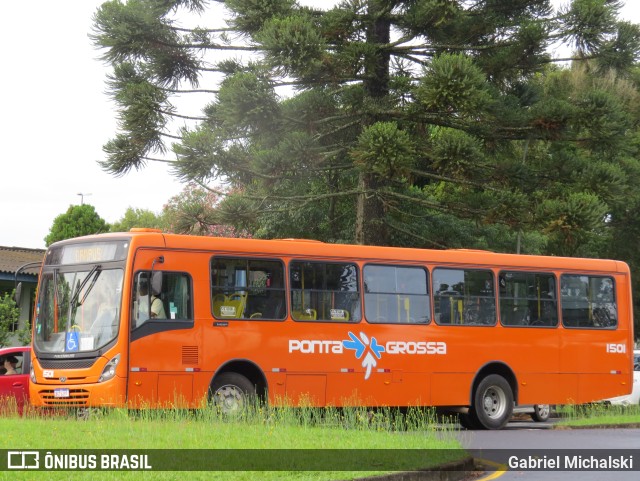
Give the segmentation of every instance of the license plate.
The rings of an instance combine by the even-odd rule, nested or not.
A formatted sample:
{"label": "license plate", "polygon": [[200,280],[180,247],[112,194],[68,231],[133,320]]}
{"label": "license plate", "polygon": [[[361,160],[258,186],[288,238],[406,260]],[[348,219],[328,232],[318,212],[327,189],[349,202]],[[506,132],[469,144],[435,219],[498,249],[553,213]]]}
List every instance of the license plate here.
{"label": "license plate", "polygon": [[69,389],[67,388],[60,388],[58,389],[54,389],[54,397],[57,398],[68,398],[70,394],[69,393]]}

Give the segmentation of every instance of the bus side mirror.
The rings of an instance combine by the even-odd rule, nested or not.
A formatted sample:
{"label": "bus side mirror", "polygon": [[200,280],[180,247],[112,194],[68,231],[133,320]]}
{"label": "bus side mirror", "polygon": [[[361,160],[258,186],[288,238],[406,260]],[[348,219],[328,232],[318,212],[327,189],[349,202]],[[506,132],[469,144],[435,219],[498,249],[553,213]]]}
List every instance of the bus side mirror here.
{"label": "bus side mirror", "polygon": [[16,305],[20,305],[21,296],[22,286],[22,282],[19,282],[16,287],[14,291],[14,300],[16,304]]}
{"label": "bus side mirror", "polygon": [[151,283],[151,293],[154,295],[159,295],[162,291],[162,287],[163,275],[162,271],[154,271],[152,272]]}

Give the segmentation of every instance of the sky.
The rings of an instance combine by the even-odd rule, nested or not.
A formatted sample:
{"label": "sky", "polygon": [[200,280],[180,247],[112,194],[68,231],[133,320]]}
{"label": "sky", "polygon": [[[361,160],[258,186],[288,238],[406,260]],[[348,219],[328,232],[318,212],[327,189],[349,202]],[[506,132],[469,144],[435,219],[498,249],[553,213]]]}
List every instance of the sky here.
{"label": "sky", "polygon": [[[92,16],[103,0],[32,0],[28,1],[1,1],[0,6],[0,56],[3,62],[0,78],[1,107],[0,114],[0,164],[2,168],[0,175],[0,246],[35,248],[45,248],[44,238],[48,233],[56,216],[66,212],[70,205],[85,203],[93,205],[100,216],[110,223],[120,220],[128,207],[148,209],[158,213],[170,198],[180,193],[183,187],[171,174],[166,164],[151,162],[141,171],[133,171],[121,177],[115,177],[103,171],[97,162],[106,159],[101,147],[117,133],[117,114],[115,105],[106,92],[106,78],[111,69],[99,59],[100,53],[93,46],[88,36],[92,26]],[[640,24],[640,1],[628,0],[620,13],[623,18]],[[330,4],[333,0],[315,1],[308,0],[303,3]]]}
{"label": "sky", "polygon": [[56,216],[66,211],[70,205],[83,201],[94,206],[98,214],[108,222],[120,220],[129,206],[149,209],[158,213],[170,197],[179,193],[183,187],[172,178],[165,165],[156,163],[148,164],[147,169],[118,178],[104,172],[96,162],[105,158],[101,147],[116,134],[117,126],[115,105],[106,93],[105,79],[110,69],[101,61],[89,38],[93,14],[103,0],[32,0],[1,3],[0,9],[0,52],[3,63],[0,85],[2,111],[0,117],[0,134],[3,140],[0,155],[2,170],[0,174],[0,210],[3,220],[0,225],[0,245],[34,248],[45,248],[44,240]]}

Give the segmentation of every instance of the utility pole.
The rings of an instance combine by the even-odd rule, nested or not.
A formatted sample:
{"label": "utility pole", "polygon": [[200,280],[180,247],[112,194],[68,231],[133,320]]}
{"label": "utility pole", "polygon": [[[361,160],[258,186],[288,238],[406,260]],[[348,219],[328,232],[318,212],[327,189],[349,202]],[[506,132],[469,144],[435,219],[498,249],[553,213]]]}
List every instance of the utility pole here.
{"label": "utility pole", "polygon": [[83,205],[84,197],[84,196],[88,196],[93,195],[90,193],[78,193],[77,195],[81,197],[81,204],[79,205]]}

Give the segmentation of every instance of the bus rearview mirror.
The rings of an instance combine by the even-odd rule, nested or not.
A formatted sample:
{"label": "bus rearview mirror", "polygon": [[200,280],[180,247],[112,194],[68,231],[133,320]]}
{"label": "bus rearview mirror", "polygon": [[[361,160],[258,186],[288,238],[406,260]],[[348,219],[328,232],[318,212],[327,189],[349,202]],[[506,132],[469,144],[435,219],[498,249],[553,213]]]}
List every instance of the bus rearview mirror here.
{"label": "bus rearview mirror", "polygon": [[16,287],[14,293],[14,300],[16,304],[17,305],[21,304],[20,303],[22,287],[22,282],[19,282]]}
{"label": "bus rearview mirror", "polygon": [[157,295],[161,293],[162,291],[162,280],[163,282],[162,275],[162,271],[154,271],[152,272],[151,283],[151,291],[153,295]]}

